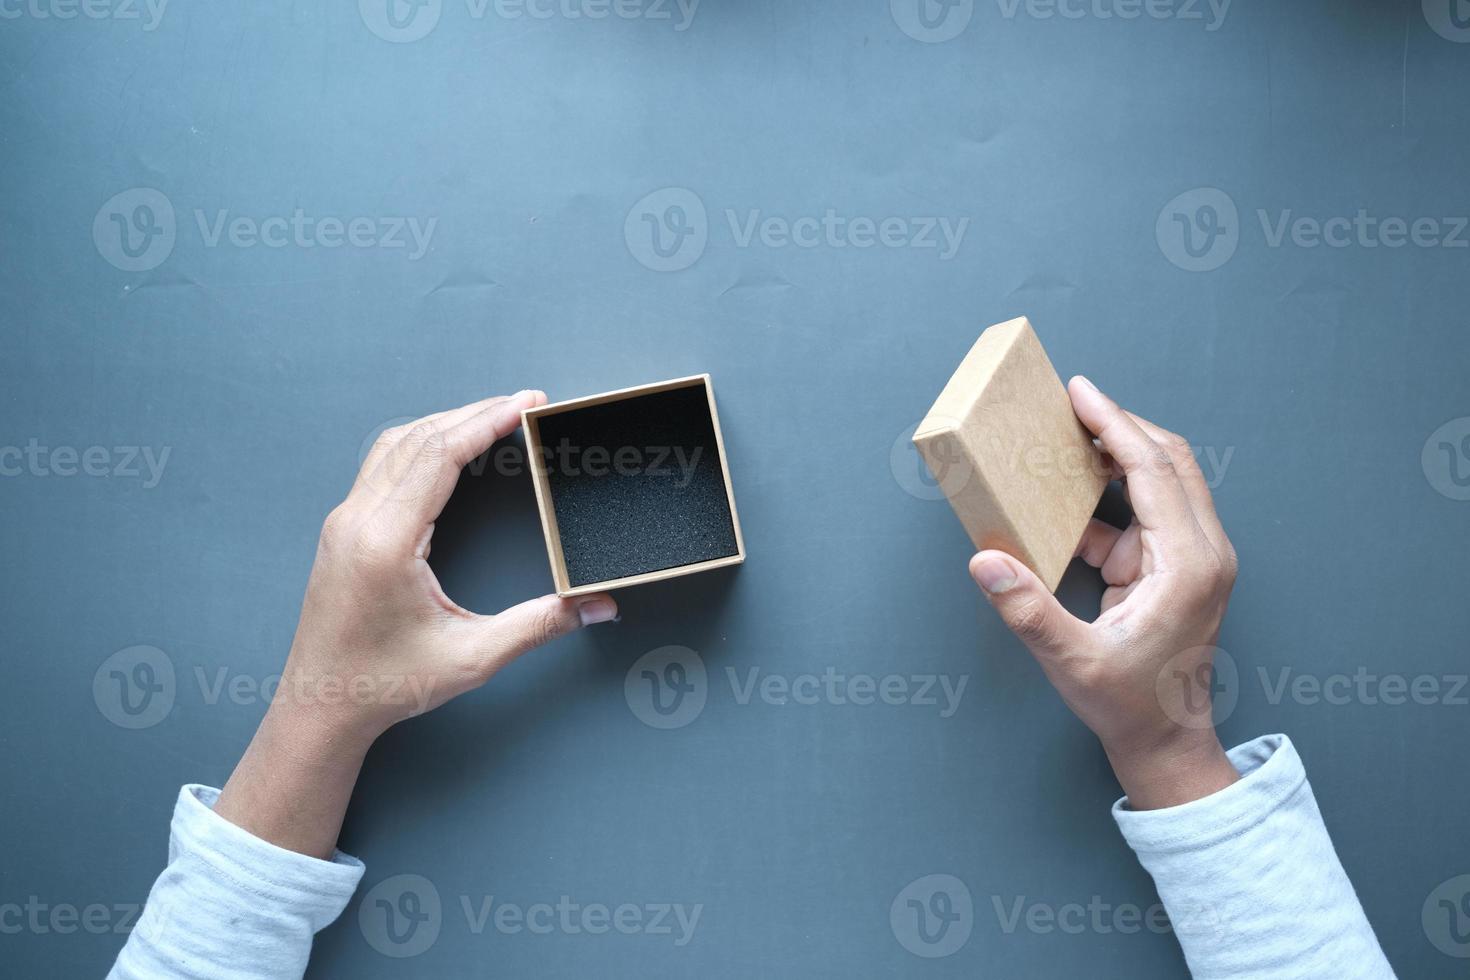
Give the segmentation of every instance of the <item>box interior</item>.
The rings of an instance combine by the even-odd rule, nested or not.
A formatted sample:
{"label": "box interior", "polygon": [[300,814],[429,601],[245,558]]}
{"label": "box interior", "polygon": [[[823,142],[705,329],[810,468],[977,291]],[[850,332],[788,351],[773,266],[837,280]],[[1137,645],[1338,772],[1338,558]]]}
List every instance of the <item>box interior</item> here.
{"label": "box interior", "polygon": [[575,587],[737,555],[738,547],[706,386],[698,382],[686,386],[557,412],[537,418],[539,440],[568,580]]}

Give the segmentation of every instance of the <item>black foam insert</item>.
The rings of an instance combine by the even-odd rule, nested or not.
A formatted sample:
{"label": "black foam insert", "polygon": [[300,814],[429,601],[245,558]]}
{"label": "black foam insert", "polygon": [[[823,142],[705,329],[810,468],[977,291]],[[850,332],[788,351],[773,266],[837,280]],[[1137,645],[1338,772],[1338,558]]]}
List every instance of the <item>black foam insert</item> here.
{"label": "black foam insert", "polygon": [[539,417],[539,442],[547,465],[549,490],[571,586],[578,586],[735,555],[738,551],[705,385],[698,384]]}

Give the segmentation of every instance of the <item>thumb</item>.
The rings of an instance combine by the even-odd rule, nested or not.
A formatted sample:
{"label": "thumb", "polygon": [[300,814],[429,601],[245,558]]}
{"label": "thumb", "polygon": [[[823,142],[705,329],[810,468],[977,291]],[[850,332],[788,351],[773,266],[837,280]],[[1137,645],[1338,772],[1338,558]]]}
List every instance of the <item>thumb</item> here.
{"label": "thumb", "polygon": [[991,550],[977,553],[970,562],[969,571],[1009,629],[1038,657],[1060,654],[1083,647],[1085,624],[1068,613],[1031,570],[1015,558],[1002,552]]}
{"label": "thumb", "polygon": [[520,655],[585,626],[615,620],[618,615],[617,604],[608,594],[599,593],[571,598],[548,595],[518,604],[496,615],[477,617],[470,626],[482,682]]}

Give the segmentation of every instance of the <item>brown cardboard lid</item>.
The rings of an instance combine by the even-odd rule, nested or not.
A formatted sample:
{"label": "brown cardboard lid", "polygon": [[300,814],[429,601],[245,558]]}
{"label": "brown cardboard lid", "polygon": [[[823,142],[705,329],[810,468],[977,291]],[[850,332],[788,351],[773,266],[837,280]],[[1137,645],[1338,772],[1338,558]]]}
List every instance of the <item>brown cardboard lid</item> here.
{"label": "brown cardboard lid", "polygon": [[1057,587],[1108,481],[1108,470],[1088,431],[1075,416],[1068,395],[1028,319],[1021,317],[990,327],[977,340],[914,433],[914,442],[977,549],[999,549],[1025,562],[1051,590]]}

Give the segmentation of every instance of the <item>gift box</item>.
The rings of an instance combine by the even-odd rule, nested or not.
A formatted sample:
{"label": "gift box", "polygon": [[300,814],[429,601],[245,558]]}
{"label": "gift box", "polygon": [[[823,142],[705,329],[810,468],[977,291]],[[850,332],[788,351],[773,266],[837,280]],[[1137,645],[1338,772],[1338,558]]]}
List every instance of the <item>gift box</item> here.
{"label": "gift box", "polygon": [[567,597],[646,583],[742,563],[745,553],[711,381],[707,374],[639,386],[524,410],[522,419],[537,501],[557,594]]}
{"label": "gift box", "polygon": [[1089,433],[1073,412],[1070,399],[1029,321],[1023,317],[989,327],[973,346],[914,433],[913,441],[978,550],[999,549],[1021,560],[1054,592],[1109,481],[1109,470]]}

